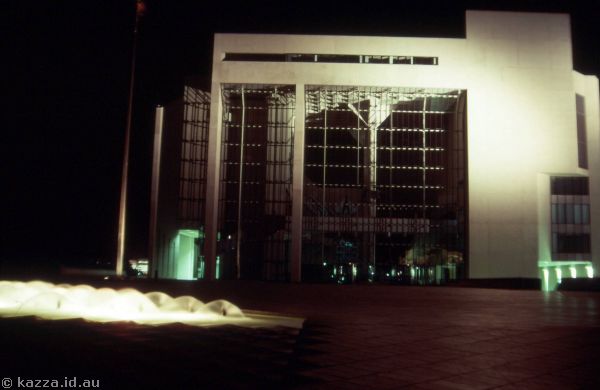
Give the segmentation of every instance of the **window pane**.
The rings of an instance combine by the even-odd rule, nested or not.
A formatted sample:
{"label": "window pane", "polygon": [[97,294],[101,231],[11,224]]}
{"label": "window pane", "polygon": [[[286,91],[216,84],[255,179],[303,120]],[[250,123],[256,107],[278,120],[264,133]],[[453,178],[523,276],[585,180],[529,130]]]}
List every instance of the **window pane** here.
{"label": "window pane", "polygon": [[551,195],[589,195],[588,182],[588,177],[551,177]]}
{"label": "window pane", "polygon": [[558,253],[590,253],[590,238],[589,234],[562,234],[558,233],[557,236],[557,245]]}
{"label": "window pane", "polygon": [[565,210],[565,205],[563,204],[559,204],[557,205],[558,211],[558,218],[557,223],[561,224],[566,223]]}
{"label": "window pane", "polygon": [[578,164],[580,168],[588,169],[587,143],[587,134],[585,112],[585,101],[584,97],[580,95],[576,95],[576,111],[577,115],[576,119],[577,127],[578,155]]}
{"label": "window pane", "polygon": [[582,224],[589,224],[590,222],[590,208],[588,204],[583,204],[582,207]]}
{"label": "window pane", "polygon": [[577,204],[573,205],[574,218],[573,221],[574,224],[582,224],[582,218],[581,213],[582,205],[578,204]]}
{"label": "window pane", "polygon": [[574,211],[573,204],[566,204],[566,223],[569,224],[573,224],[574,222]]}

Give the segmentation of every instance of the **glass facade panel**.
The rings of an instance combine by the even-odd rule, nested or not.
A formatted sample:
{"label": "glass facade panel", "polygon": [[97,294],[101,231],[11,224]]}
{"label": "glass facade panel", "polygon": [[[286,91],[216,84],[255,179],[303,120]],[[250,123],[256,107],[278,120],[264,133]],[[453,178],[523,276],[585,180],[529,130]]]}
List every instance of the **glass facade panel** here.
{"label": "glass facade panel", "polygon": [[580,204],[577,204],[573,205],[574,216],[573,223],[576,224],[582,224],[582,214],[581,216],[582,205]]}
{"label": "glass facade panel", "polygon": [[590,238],[589,234],[584,233],[580,234],[557,234],[557,249],[558,253],[589,253],[590,249]]}
{"label": "glass facade panel", "polygon": [[348,63],[357,64],[361,63],[378,64],[399,64],[422,65],[438,65],[438,57],[425,57],[374,55],[336,54],[319,54],[315,53],[311,54],[281,53],[225,53],[223,57],[223,61],[260,62],[295,62]]}
{"label": "glass facade panel", "polygon": [[589,229],[590,223],[589,186],[587,177],[551,177],[551,206],[552,240],[552,259],[556,261],[565,260],[589,260],[591,250]]}
{"label": "glass facade panel", "polygon": [[291,198],[295,95],[295,87],[284,85],[222,85],[223,109],[222,156],[219,208],[219,230],[221,237],[218,246],[222,278],[238,277],[244,279],[288,280],[291,208]]}
{"label": "glass facade panel", "polygon": [[465,92],[458,90],[322,86],[306,86],[305,161],[303,220],[303,278],[308,279],[332,279],[341,283],[357,279],[378,279],[420,284],[439,283],[460,277],[464,271],[466,231],[465,112]]}
{"label": "glass facade panel", "polygon": [[582,218],[581,223],[584,224],[589,225],[590,221],[590,208],[589,204],[583,204],[581,205],[582,209]]}
{"label": "glass facade panel", "polygon": [[579,176],[581,177],[553,177],[551,181],[551,195],[589,195],[588,181],[587,177]]}
{"label": "glass facade panel", "polygon": [[585,98],[580,95],[576,95],[576,104],[577,126],[578,157],[579,168],[588,169],[587,140],[587,133],[585,113]]}
{"label": "glass facade panel", "polygon": [[183,129],[181,143],[181,156],[178,207],[178,224],[181,228],[194,229],[204,224],[205,205],[206,172],[208,129],[210,106],[210,97],[204,92],[191,88],[186,88],[185,92],[183,112]]}
{"label": "glass facade panel", "polygon": [[[174,263],[170,274],[179,279],[194,279],[203,277],[204,257],[204,231],[206,184],[208,134],[210,111],[210,95],[195,88],[185,87],[184,92],[181,143],[179,166],[179,184],[177,202],[177,225],[180,230],[169,246],[168,256]],[[180,115],[182,111],[174,111]]]}
{"label": "glass facade panel", "polygon": [[564,205],[566,209],[566,221],[564,221],[568,224],[573,224],[574,222],[574,211],[573,204],[568,204]]}

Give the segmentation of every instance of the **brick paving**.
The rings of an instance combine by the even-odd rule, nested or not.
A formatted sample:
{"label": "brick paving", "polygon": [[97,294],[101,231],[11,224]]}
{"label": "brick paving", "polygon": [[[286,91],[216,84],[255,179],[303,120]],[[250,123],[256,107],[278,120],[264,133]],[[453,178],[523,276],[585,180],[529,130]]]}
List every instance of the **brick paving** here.
{"label": "brick paving", "polygon": [[178,325],[151,327],[124,323],[96,324],[76,320],[62,321],[42,321],[29,318],[0,319],[1,375],[95,376],[101,378],[106,388],[278,388],[325,389],[600,389],[600,293],[552,292],[436,287],[411,287],[376,285],[351,285],[347,286],[224,281],[211,283],[133,281],[117,283],[113,287],[131,285],[144,291],[161,290],[173,295],[191,294],[204,301],[220,298],[228,299],[243,308],[306,318],[301,331],[282,327],[252,329],[229,326],[210,328],[200,328]]}

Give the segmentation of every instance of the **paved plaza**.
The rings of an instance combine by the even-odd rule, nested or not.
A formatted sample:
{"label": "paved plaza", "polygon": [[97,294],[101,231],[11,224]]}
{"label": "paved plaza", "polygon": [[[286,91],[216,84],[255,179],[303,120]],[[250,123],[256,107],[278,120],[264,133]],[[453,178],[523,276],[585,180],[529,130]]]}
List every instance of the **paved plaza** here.
{"label": "paved plaza", "polygon": [[161,290],[173,295],[192,295],[204,301],[221,298],[229,300],[245,310],[260,311],[305,318],[304,328],[246,328],[231,326],[201,328],[182,325],[145,326],[125,323],[97,324],[80,320],[44,321],[31,318],[0,318],[1,366],[3,377],[74,377],[100,379],[103,388],[217,388],[396,389],[600,389],[600,293],[552,292],[444,287],[411,287],[380,285],[358,285],[284,284],[246,281],[186,282],[125,281],[110,283],[115,288],[130,286],[146,291]]}

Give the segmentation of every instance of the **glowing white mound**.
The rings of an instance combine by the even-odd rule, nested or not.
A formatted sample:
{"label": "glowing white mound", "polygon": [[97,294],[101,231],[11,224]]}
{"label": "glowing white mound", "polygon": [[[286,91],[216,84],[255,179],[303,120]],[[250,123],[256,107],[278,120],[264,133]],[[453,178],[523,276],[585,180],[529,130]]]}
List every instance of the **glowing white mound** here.
{"label": "glowing white mound", "polygon": [[172,297],[162,292],[143,293],[131,288],[116,290],[109,288],[94,288],[88,285],[81,285],[55,284],[39,281],[26,282],[8,281],[0,281],[0,317],[34,316],[49,319],[83,318],[87,320],[102,322],[119,321],[130,321],[146,324],[159,324],[175,322],[204,326],[225,323],[240,324],[253,321],[245,316],[238,307],[225,300],[215,300],[205,304],[191,296]]}

